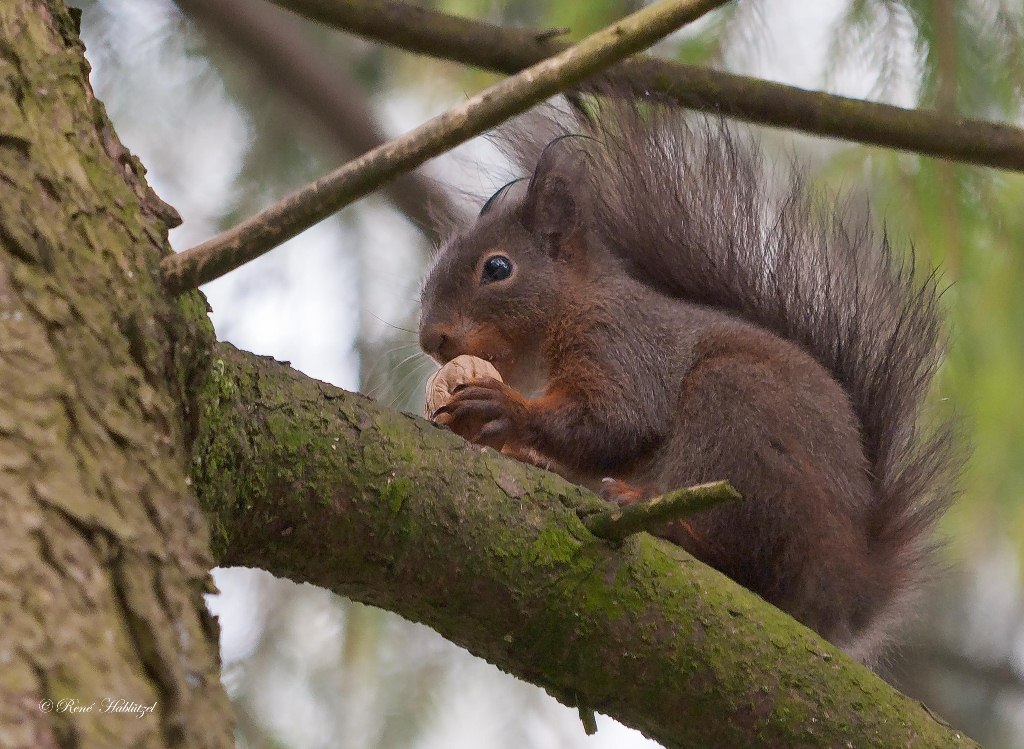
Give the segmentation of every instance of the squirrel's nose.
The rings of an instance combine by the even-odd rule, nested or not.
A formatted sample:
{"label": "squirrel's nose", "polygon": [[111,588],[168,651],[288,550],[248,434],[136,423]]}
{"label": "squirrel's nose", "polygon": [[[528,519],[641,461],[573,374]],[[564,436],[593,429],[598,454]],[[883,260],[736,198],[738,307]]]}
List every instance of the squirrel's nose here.
{"label": "squirrel's nose", "polygon": [[430,325],[422,326],[420,330],[419,341],[422,350],[429,355],[445,362],[451,357],[445,355],[445,350],[449,348],[449,344],[451,339],[450,330],[443,325]]}

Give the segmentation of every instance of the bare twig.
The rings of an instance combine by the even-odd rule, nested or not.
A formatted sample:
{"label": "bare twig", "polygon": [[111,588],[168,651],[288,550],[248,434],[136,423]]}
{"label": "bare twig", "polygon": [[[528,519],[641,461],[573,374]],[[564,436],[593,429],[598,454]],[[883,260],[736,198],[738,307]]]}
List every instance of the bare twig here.
{"label": "bare twig", "polygon": [[585,732],[587,736],[595,735],[597,731],[596,715],[593,709],[580,705],[578,708],[579,717]]}
{"label": "bare twig", "polygon": [[[254,72],[265,86],[308,115],[318,131],[347,158],[362,154],[384,143],[386,138],[377,121],[364,90],[344,67],[317,56],[302,32],[300,19],[261,0],[174,0],[180,9],[206,32],[219,38],[246,63],[246,70]],[[384,189],[392,204],[432,241],[437,239],[429,212],[450,216],[454,210],[448,197],[433,181],[415,172],[410,172],[397,177]]]}
{"label": "bare twig", "polygon": [[649,500],[587,516],[584,520],[585,527],[594,535],[607,540],[620,541],[631,535],[641,531],[650,531],[669,522],[685,518],[728,501],[742,499],[738,491],[727,481],[718,481],[675,490]]}
{"label": "bare twig", "polygon": [[164,260],[161,265],[166,286],[172,291],[183,291],[214,279],[263,254],[396,176],[496,125],[536,103],[646,47],[672,31],[722,4],[724,0],[663,0],[637,12],[588,37],[575,46],[489,88],[455,108],[431,120],[407,134],[373,150],[316,181],[214,239]]}
{"label": "bare twig", "polygon": [[[921,110],[913,110],[801,89],[753,78],[646,57],[624,61],[612,71],[616,78],[627,80],[633,88],[662,94],[687,107],[759,124],[924,154],[942,158],[1024,172],[1024,130],[1012,126]],[[344,30],[412,51],[504,73],[513,73],[565,49],[566,43],[533,30],[509,28],[444,14],[392,0],[270,0],[300,14]]]}

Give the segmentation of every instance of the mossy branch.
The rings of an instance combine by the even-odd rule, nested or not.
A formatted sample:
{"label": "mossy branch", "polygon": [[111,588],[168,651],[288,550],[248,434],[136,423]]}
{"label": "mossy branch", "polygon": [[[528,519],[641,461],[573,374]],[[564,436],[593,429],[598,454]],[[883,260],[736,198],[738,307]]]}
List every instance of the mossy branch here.
{"label": "mossy branch", "polygon": [[565,703],[608,714],[671,747],[715,746],[742,747],[789,746],[958,747],[975,745],[786,615],[667,542],[639,533],[616,546],[594,538],[580,517],[607,507],[598,497],[551,474],[472,445],[422,419],[381,408],[367,398],[318,383],[281,364],[220,345],[208,381],[189,408],[204,415],[193,453],[193,483],[213,523],[220,564],[260,567],[276,575],[311,583],[425,624],[501,668],[541,686]]}
{"label": "mossy branch", "polygon": [[165,284],[170,291],[181,292],[214,279],[264,254],[401,173],[497,125],[512,116],[628,56],[647,47],[685,23],[692,22],[726,0],[661,0],[584,39],[578,44],[503,81],[402,136],[372,150],[296,192],[216,238],[164,260],[161,266]]}
{"label": "mossy branch", "polygon": [[[760,124],[924,154],[935,157],[1024,172],[1024,130],[1010,125],[904,108],[802,89],[759,79],[648,57],[625,60],[609,73],[637,90],[660,93],[689,108]],[[512,74],[566,48],[567,44],[552,33],[500,26],[445,14],[393,0],[271,0],[278,5],[334,27],[407,50],[507,74]]]}
{"label": "mossy branch", "polygon": [[620,508],[609,509],[584,517],[584,523],[591,533],[606,540],[621,541],[631,535],[641,531],[651,531],[664,524],[685,518],[728,501],[741,499],[740,493],[725,480],[678,489],[653,498]]}

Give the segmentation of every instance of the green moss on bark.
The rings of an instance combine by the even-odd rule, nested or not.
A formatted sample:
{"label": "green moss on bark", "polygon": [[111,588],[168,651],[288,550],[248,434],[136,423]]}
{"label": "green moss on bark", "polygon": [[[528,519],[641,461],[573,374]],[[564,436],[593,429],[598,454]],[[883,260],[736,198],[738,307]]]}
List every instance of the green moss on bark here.
{"label": "green moss on bark", "polygon": [[[198,294],[172,301],[159,286],[158,259],[169,252],[166,230],[176,217],[146,186],[141,167],[119,142],[87,82],[88,69],[72,18],[61,0],[9,0],[0,4],[0,379],[0,507],[0,619],[5,623],[0,661],[0,744],[7,746],[231,746],[231,712],[219,680],[217,631],[203,603],[211,562],[203,517],[187,486],[186,425],[181,406],[209,351],[212,335]],[[86,705],[112,695],[158,706],[146,720],[124,722],[102,713],[69,714],[39,709],[45,699],[73,698]]]}
{"label": "green moss on bark", "polygon": [[377,407],[370,400],[310,380],[283,365],[220,346],[201,400],[206,419],[195,448],[196,487],[215,522],[220,562],[261,567],[295,580],[309,582],[429,625],[483,658],[542,686],[558,698],[608,712],[669,746],[844,746],[966,746],[970,744],[796,622],[670,544],[640,533],[618,546],[597,539],[586,530],[579,515],[605,506],[598,498],[554,476],[471,445],[423,420]]}

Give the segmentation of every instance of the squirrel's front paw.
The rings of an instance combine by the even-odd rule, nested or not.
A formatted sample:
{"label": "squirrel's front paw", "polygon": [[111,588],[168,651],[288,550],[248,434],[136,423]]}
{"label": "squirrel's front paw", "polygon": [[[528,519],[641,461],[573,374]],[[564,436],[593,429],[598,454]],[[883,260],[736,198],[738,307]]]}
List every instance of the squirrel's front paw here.
{"label": "squirrel's front paw", "polygon": [[433,413],[432,418],[436,423],[448,426],[456,433],[468,440],[500,450],[507,443],[522,443],[529,417],[529,408],[525,399],[510,387],[493,378],[485,378],[469,383],[463,384],[452,390],[452,399]]}

